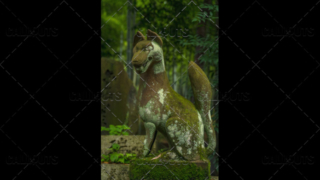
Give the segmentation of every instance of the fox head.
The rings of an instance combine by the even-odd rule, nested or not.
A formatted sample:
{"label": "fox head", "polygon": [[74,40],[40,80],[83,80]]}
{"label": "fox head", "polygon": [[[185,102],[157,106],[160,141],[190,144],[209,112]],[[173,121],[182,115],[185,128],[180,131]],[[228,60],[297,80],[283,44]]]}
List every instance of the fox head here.
{"label": "fox head", "polygon": [[144,73],[149,69],[153,69],[154,74],[157,74],[165,71],[164,60],[163,55],[162,44],[163,44],[162,40],[158,34],[150,30],[148,30],[147,35],[147,40],[139,30],[137,33],[134,37],[133,48],[133,52],[132,63],[135,68],[135,69],[138,74],[142,74]]}

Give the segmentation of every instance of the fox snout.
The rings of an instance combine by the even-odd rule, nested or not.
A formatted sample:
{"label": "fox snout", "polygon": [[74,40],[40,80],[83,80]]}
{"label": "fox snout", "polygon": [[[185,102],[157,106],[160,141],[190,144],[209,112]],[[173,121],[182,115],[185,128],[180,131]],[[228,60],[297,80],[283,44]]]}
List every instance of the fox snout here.
{"label": "fox snout", "polygon": [[139,51],[139,52],[134,53],[133,57],[132,58],[132,64],[135,66],[139,66],[143,65],[143,64],[147,59],[148,54],[144,52]]}
{"label": "fox snout", "polygon": [[139,52],[135,52],[132,59],[132,63],[135,68],[135,69],[138,74],[142,73],[146,71],[146,67],[148,60],[147,61],[148,55],[148,53],[143,51],[137,51]]}

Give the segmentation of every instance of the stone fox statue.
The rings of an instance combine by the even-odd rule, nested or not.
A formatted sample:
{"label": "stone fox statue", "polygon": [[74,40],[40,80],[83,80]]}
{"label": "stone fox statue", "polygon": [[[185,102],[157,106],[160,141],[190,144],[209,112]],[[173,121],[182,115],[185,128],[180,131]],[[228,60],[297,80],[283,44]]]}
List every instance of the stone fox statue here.
{"label": "stone fox statue", "polygon": [[[168,139],[171,150],[162,154],[171,159],[176,159],[181,158],[187,160],[199,160],[204,156],[200,153],[207,155],[213,152],[216,146],[215,132],[213,127],[210,113],[210,109],[212,93],[210,83],[207,77],[200,67],[193,62],[190,62],[188,71],[195,99],[195,105],[173,90],[168,80],[166,72],[162,47],[163,43],[159,35],[148,29],[147,40],[139,30],[134,37],[132,63],[137,73],[141,76],[137,98],[139,107],[139,114],[144,124],[146,131],[146,137],[144,141],[144,145],[143,156],[147,156],[150,152],[158,131],[164,135]],[[208,137],[208,148],[204,152],[204,131]]]}

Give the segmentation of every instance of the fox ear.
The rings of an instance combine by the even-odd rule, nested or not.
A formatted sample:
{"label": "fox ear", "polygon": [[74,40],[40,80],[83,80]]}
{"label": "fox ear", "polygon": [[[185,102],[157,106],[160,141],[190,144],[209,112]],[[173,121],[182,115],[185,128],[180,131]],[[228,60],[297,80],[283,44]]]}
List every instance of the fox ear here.
{"label": "fox ear", "polygon": [[138,42],[145,40],[145,38],[143,34],[139,31],[138,31],[134,37],[133,45],[133,49],[135,47]]}
{"label": "fox ear", "polygon": [[160,45],[161,48],[163,44],[163,41],[162,40],[158,34],[154,32],[149,29],[148,28],[147,36],[147,40],[153,41],[152,40],[156,42]]}

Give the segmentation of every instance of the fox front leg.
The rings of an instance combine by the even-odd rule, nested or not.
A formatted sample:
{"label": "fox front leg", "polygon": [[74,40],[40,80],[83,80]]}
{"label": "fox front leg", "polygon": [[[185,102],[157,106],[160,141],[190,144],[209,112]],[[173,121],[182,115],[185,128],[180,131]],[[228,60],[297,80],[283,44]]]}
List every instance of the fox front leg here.
{"label": "fox front leg", "polygon": [[154,143],[157,132],[155,124],[154,124],[150,122],[145,122],[144,124],[146,131],[146,137],[144,141],[144,145],[143,156],[146,157],[150,152],[152,148],[153,144]]}

